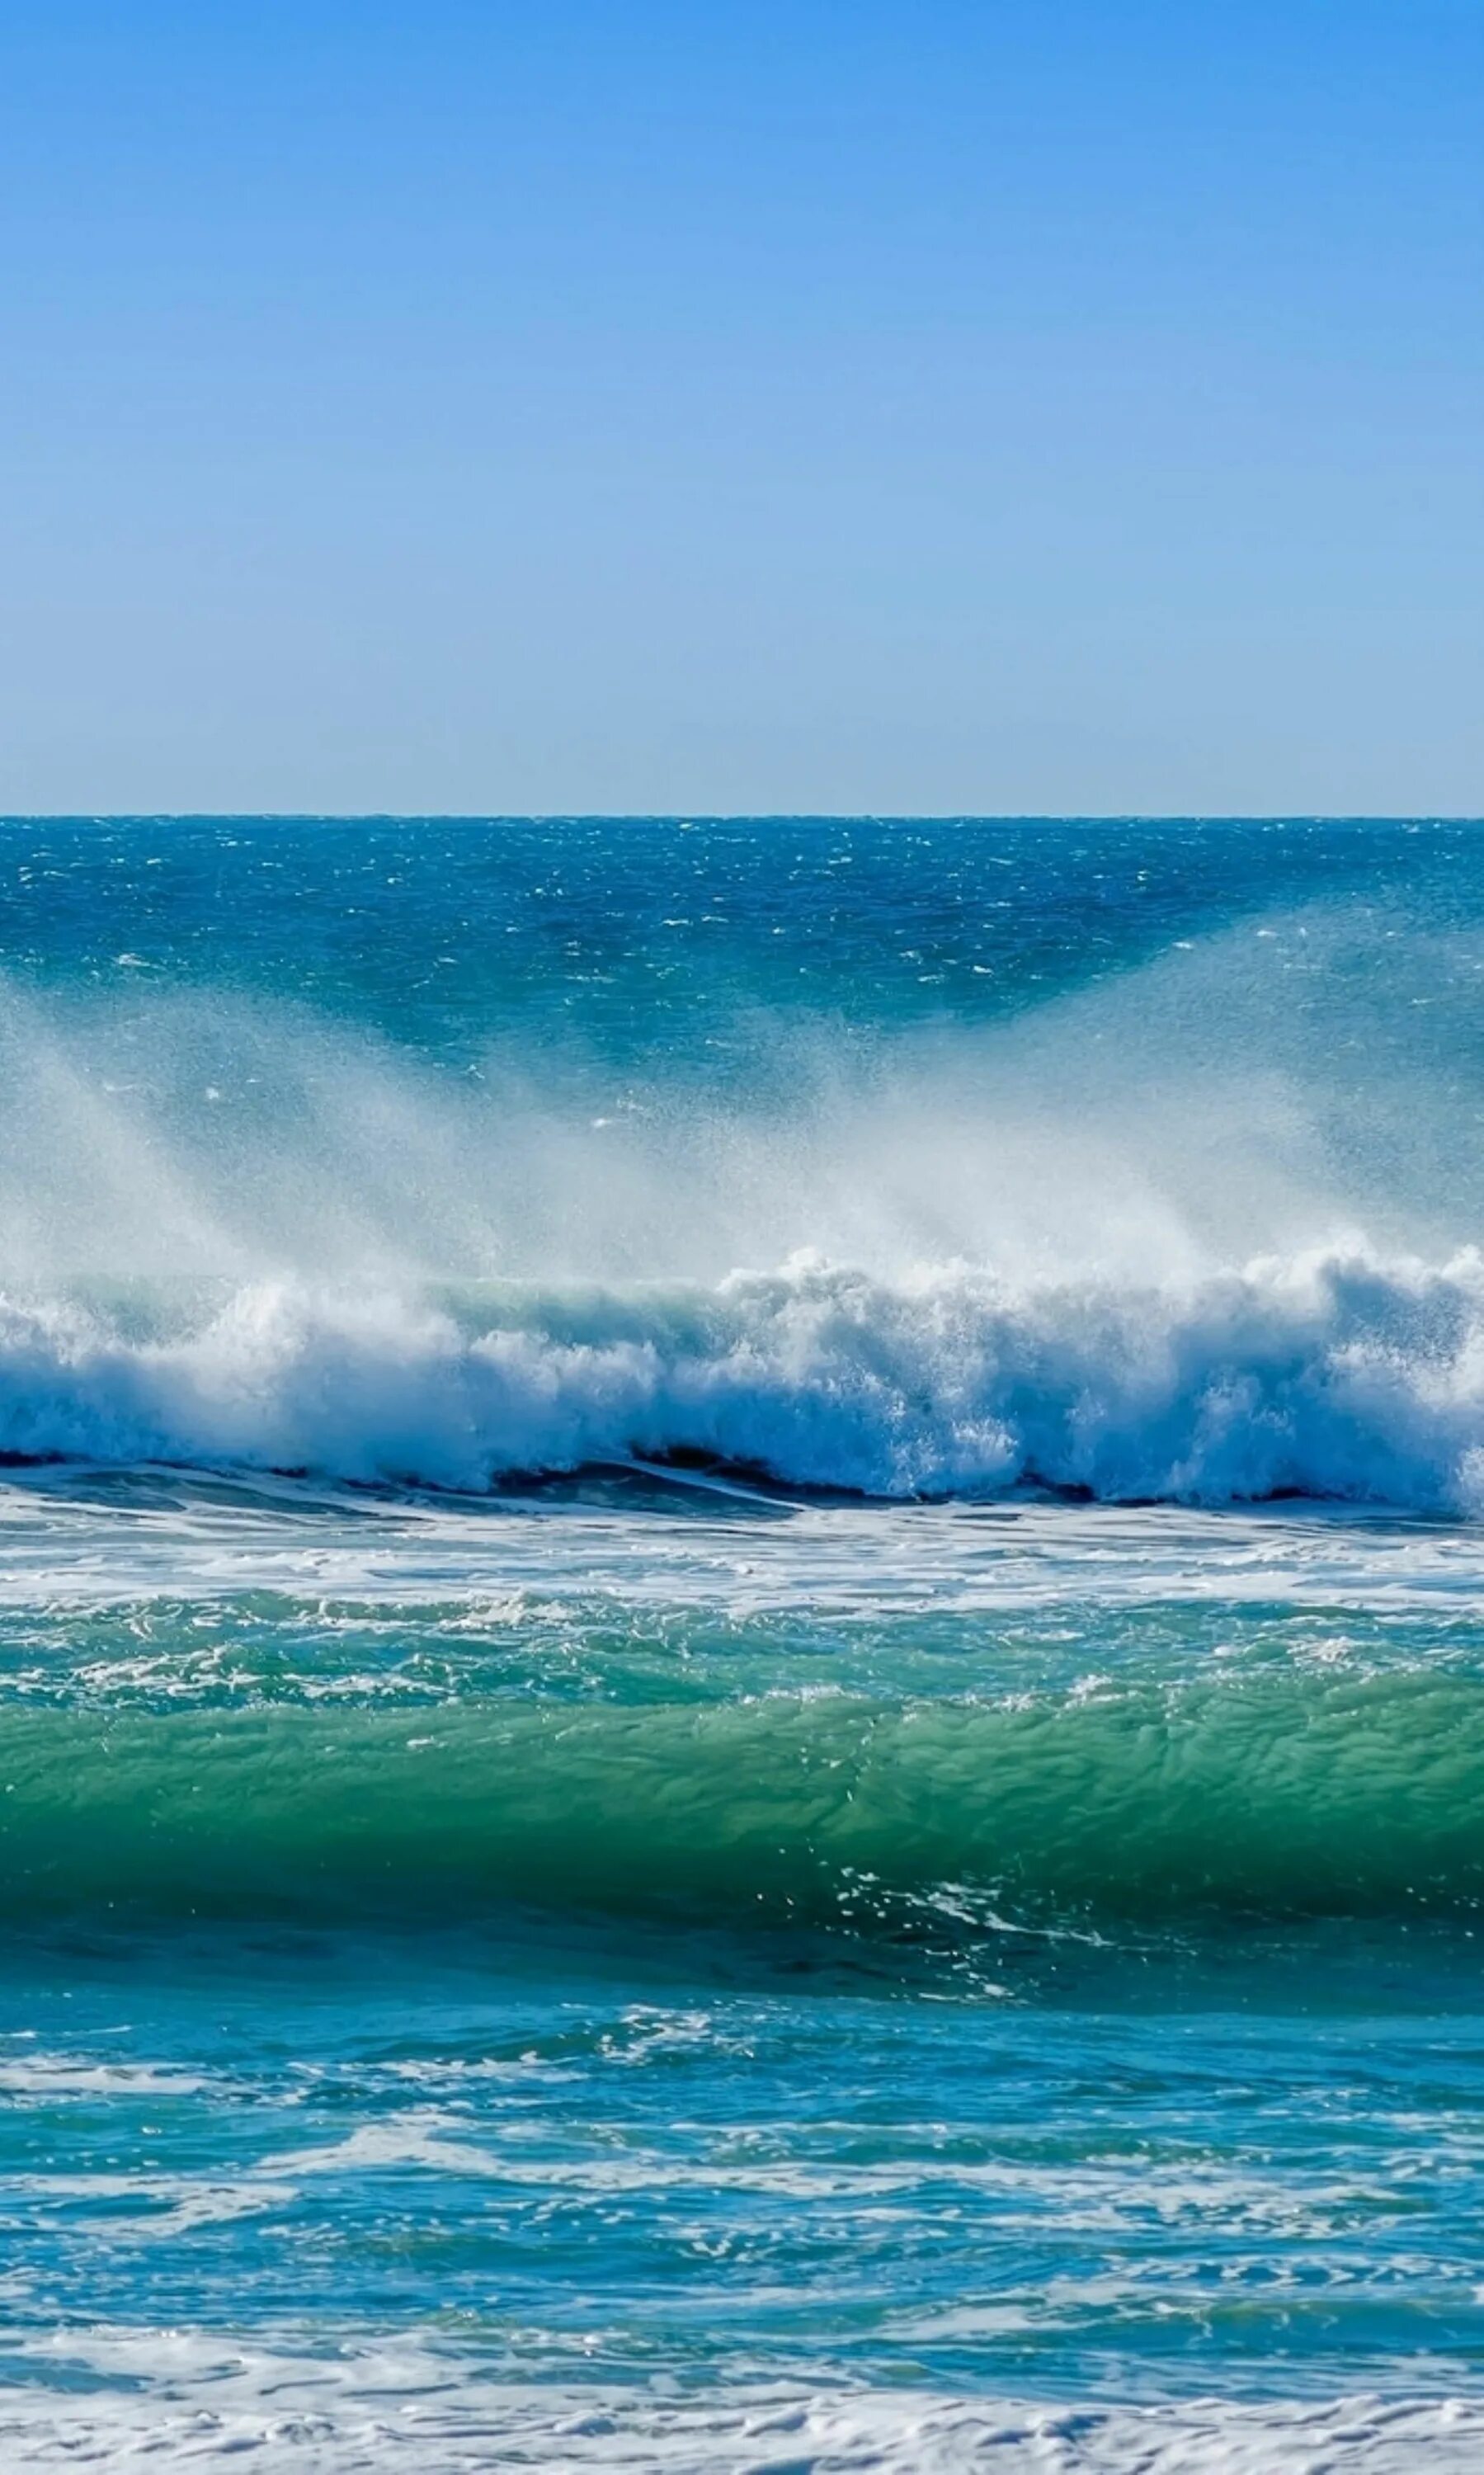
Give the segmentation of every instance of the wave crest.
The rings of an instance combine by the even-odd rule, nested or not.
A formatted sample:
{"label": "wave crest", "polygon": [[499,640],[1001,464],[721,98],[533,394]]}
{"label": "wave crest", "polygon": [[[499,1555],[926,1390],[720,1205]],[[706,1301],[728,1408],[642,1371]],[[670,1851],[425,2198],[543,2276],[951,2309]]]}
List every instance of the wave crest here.
{"label": "wave crest", "polygon": [[772,1275],[737,1273],[714,1287],[669,1283],[603,1289],[499,1284],[361,1293],[268,1281],[184,1294],[158,1288],[0,1298],[0,1451],[12,1458],[309,1470],[353,1480],[479,1490],[509,1476],[642,1459],[706,1459],[790,1484],[882,1496],[994,1495],[1034,1484],[1115,1501],[1164,1499],[1209,1505],[1293,1495],[1378,1503],[1427,1512],[1472,1512],[1484,1498],[1484,1259],[1472,1248],[1441,1264],[1335,1249],[1275,1258],[1184,1284],[1019,1283],[956,1264],[889,1284],[801,1255]]}

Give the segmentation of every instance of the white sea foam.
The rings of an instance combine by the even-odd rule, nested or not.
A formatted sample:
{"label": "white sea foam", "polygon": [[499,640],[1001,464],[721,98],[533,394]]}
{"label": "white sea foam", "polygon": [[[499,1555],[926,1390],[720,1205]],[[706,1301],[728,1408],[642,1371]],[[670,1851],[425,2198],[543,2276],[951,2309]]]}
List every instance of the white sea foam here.
{"label": "white sea foam", "polygon": [[1264,1257],[1226,1272],[1156,1282],[1013,1281],[959,1263],[888,1282],[801,1256],[774,1274],[605,1288],[481,1284],[452,1292],[247,1282],[187,1311],[166,1297],[12,1294],[0,1301],[0,1449],[13,1456],[318,1472],[476,1490],[509,1473],[700,1455],[793,1483],[892,1496],[1003,1493],[1030,1482],[1115,1501],[1160,1499],[1216,1505],[1288,1493],[1467,1514],[1484,1495],[1484,1258],[1472,1249],[1436,1263],[1352,1248]]}
{"label": "white sea foam", "polygon": [[906,2389],[809,2390],[779,2386],[689,2395],[607,2385],[516,2385],[455,2356],[410,2344],[297,2357],[169,2331],[122,2336],[72,2332],[28,2351],[29,2381],[0,2392],[0,2438],[7,2466],[21,2470],[81,2465],[188,2467],[258,2457],[279,2475],[463,2474],[493,2465],[668,2469],[670,2475],[813,2470],[813,2475],[944,2475],[985,2466],[1000,2475],[1269,2475],[1299,2467],[1369,2475],[1467,2475],[1484,2460],[1484,2407],[1466,2398],[1368,2395],[1246,2404],[1202,2399],[1155,2406],[1061,2404]]}

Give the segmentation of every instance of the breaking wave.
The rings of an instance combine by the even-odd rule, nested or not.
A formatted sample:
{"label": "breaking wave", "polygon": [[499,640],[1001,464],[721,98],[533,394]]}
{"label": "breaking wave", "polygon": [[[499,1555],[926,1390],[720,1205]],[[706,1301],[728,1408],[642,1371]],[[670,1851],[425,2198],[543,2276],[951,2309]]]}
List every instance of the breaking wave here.
{"label": "breaking wave", "polygon": [[1292,1495],[1467,1515],[1484,1500],[1484,1258],[1472,1248],[1439,1263],[1355,1249],[1264,1257],[1224,1273],[1150,1284],[1014,1280],[955,1264],[888,1282],[801,1255],[771,1275],[738,1273],[718,1283],[544,1287],[530,1284],[317,1288],[305,1280],[12,1292],[0,1299],[0,1450],[8,1458],[309,1471],[359,1482],[482,1490],[513,1476],[635,1461],[712,1464],[793,1486],[888,1497],[1000,1494],[1035,1485],[1112,1501],[1167,1500],[1212,1506]]}

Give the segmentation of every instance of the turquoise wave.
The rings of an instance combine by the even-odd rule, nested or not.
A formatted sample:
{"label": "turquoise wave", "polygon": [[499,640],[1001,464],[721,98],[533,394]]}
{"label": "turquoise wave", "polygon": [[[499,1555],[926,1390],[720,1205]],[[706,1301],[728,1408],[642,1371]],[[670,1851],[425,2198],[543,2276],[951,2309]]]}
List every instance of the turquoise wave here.
{"label": "turquoise wave", "polygon": [[416,1711],[270,1705],[232,1710],[9,1709],[0,1756],[0,1908],[12,1923],[59,1914],[437,1920],[521,1902],[543,1908],[888,1924],[915,1902],[1029,1924],[1462,1913],[1484,1896],[1484,1679],[1416,1669],[1356,1677],[1296,1671],[1204,1683],[1007,1700],[888,1701],[857,1693],[778,1693],[718,1704],[586,1707],[499,1699]]}

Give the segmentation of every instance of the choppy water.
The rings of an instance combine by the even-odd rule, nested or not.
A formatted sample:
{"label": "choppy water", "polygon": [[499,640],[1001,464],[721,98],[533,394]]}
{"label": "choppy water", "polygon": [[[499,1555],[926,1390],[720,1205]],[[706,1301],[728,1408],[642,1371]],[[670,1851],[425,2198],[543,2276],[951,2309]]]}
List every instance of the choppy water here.
{"label": "choppy water", "polygon": [[0,2438],[7,2464],[195,2463],[259,2444],[276,2470],[559,2464],[1090,2468],[1484,2463],[1484,2013],[1477,1941],[1484,1878],[1483,837],[1467,825],[236,822],[0,826]]}

